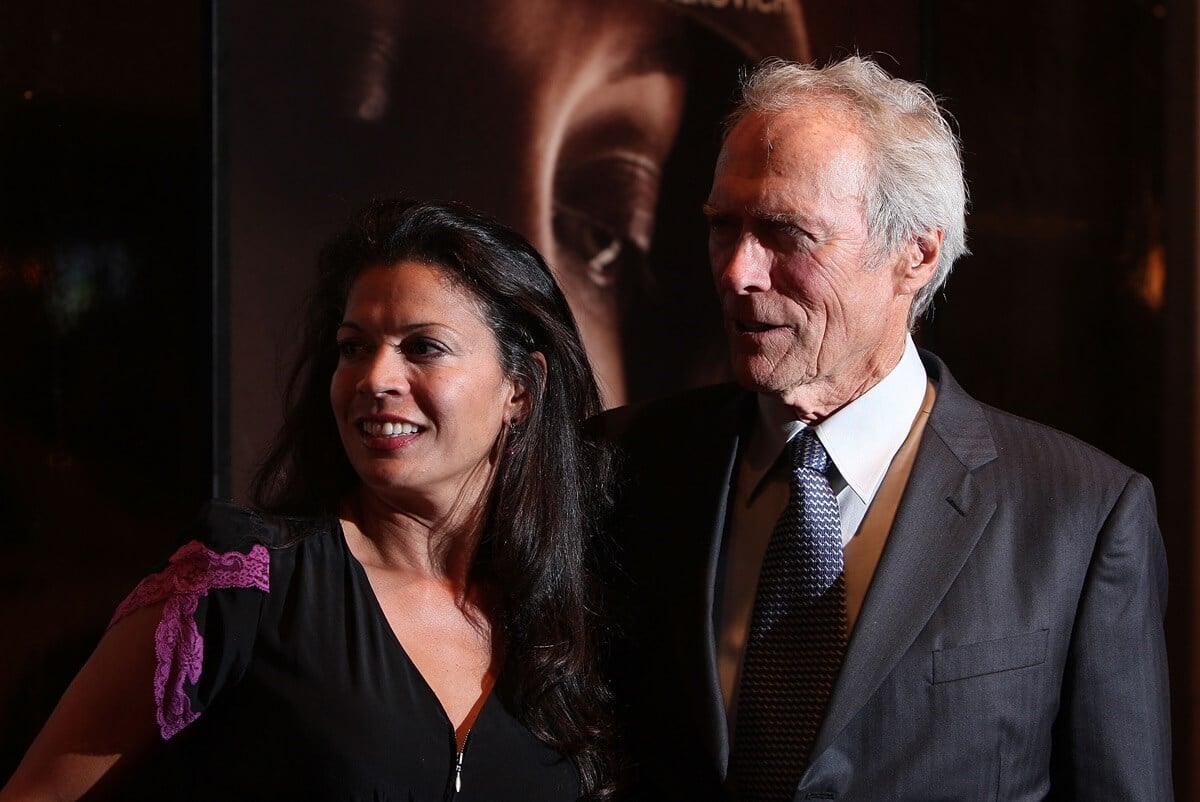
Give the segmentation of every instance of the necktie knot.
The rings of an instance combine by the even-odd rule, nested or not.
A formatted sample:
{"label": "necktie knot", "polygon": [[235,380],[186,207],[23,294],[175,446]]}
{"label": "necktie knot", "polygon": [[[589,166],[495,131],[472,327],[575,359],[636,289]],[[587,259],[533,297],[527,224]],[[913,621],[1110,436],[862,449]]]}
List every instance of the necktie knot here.
{"label": "necktie knot", "polygon": [[796,469],[805,468],[813,470],[823,475],[827,473],[830,461],[829,455],[820,441],[814,428],[806,427],[793,438],[793,464]]}

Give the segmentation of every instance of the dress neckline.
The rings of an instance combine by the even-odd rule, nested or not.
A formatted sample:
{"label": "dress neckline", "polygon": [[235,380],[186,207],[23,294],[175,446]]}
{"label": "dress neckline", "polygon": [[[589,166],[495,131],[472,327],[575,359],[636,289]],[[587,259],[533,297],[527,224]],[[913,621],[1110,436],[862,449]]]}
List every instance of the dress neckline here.
{"label": "dress neckline", "polygon": [[448,714],[441,700],[408,652],[388,619],[365,567],[355,555],[349,545],[341,518],[335,515],[333,522],[340,546],[347,561],[362,584],[377,624],[387,632],[391,645],[419,681],[421,687],[444,721],[454,741],[456,752],[461,750],[470,731],[492,705],[495,692],[496,680],[491,681],[480,695],[461,725],[456,726]]}

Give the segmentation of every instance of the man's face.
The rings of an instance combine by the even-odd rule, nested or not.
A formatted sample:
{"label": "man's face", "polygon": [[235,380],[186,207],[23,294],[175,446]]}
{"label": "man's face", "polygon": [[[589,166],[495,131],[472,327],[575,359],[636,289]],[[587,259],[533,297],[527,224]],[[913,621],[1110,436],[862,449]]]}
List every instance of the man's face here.
{"label": "man's face", "polygon": [[868,144],[857,134],[851,117],[841,110],[812,105],[768,118],[754,113],[741,120],[723,144],[706,210],[710,223],[710,259],[726,322],[736,378],[748,388],[778,396],[805,417],[820,419],[864,392],[893,367],[902,353],[913,289],[906,275],[911,248],[885,254],[868,235],[864,202],[869,166]]}

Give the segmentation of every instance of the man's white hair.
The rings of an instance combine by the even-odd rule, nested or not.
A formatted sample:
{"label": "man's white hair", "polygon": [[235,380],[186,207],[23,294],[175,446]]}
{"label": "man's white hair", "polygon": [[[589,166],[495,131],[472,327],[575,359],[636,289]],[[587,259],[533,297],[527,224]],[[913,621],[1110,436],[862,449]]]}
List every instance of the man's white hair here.
{"label": "man's white hair", "polygon": [[929,308],[958,258],[967,253],[965,216],[968,199],[959,140],[937,98],[924,85],[892,77],[872,60],[855,55],[822,68],[778,59],[766,59],[744,78],[739,103],[726,121],[726,134],[747,114],[771,116],[812,105],[836,106],[854,117],[871,154],[864,200],[868,232],[885,253],[908,241],[926,236],[933,231],[944,232],[941,252],[932,278],[916,295],[909,313],[909,327]]}

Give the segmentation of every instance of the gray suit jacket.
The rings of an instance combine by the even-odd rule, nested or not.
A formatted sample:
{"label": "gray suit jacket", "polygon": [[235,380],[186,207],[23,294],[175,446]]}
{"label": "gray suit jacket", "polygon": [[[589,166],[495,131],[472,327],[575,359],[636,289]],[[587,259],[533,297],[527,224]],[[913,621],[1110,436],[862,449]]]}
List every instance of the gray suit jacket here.
{"label": "gray suit jacket", "polygon": [[[807,771],[798,786],[795,800],[1171,800],[1170,737],[1163,617],[1166,600],[1166,566],[1152,489],[1147,479],[1072,437],[985,406],[967,395],[935,356],[921,354],[938,392],[897,516],[860,614]],[[622,722],[646,798],[721,800],[729,747],[714,655],[727,501],[740,446],[754,415],[753,395],[730,384],[607,413],[596,422],[602,435],[618,446],[623,474],[613,525],[617,547],[609,598],[618,623],[612,669]]]}

